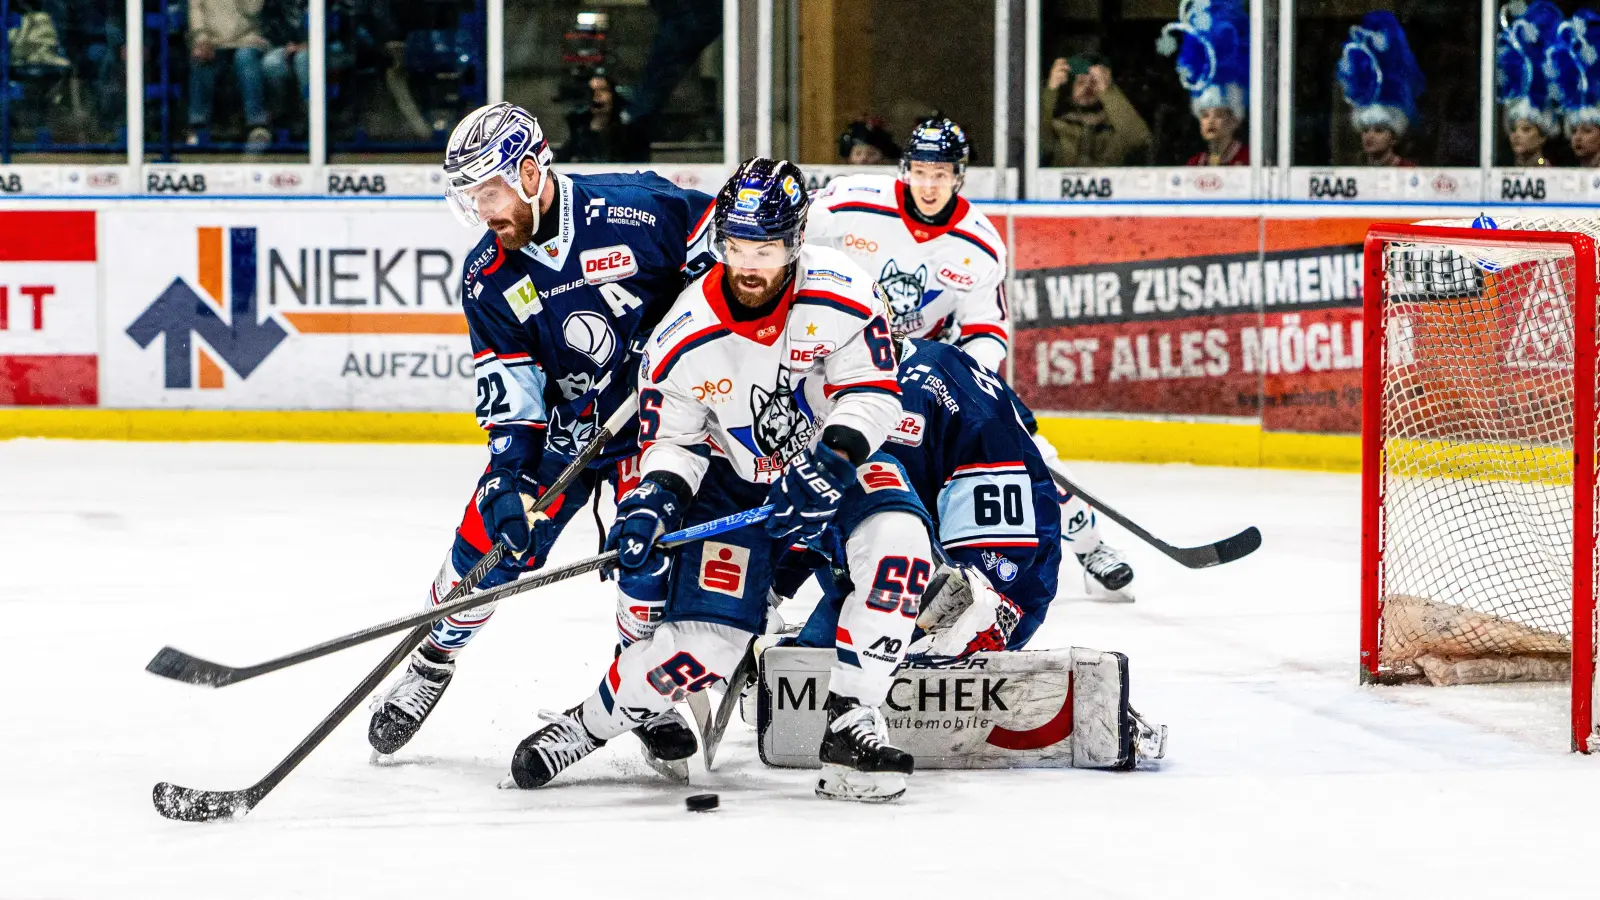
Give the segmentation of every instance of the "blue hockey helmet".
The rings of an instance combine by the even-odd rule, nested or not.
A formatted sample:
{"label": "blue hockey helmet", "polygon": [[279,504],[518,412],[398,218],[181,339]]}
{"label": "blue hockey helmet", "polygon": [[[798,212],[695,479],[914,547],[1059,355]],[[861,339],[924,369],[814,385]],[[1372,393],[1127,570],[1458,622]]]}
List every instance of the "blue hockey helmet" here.
{"label": "blue hockey helmet", "polygon": [[521,168],[523,160],[532,158],[541,173],[540,190],[547,177],[553,154],[538,122],[528,111],[508,102],[478,108],[465,116],[453,131],[447,143],[444,166],[447,199],[458,219],[468,227],[481,227],[515,197],[532,206],[535,230],[538,225],[539,207],[522,187]]}
{"label": "blue hockey helmet", "polygon": [[920,122],[914,127],[900,160],[900,177],[902,181],[909,181],[911,162],[952,163],[954,178],[954,191],[960,191],[970,156],[970,143],[963,129],[950,119],[941,115],[935,115]]}
{"label": "blue hockey helmet", "polygon": [[[806,216],[810,200],[804,186],[804,177],[799,167],[788,161],[757,157],[745,161],[725,184],[716,198],[712,221],[712,248],[717,259],[742,268],[776,268],[794,261],[803,245]],[[728,238],[754,242],[782,241],[783,251],[781,257],[773,250],[752,254],[736,253],[729,259]]]}

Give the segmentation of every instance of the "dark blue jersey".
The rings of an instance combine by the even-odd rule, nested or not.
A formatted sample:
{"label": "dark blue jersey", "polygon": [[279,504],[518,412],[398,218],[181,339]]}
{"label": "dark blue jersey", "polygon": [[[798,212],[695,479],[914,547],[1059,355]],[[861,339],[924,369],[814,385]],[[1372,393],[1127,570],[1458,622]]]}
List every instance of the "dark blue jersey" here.
{"label": "dark blue jersey", "polygon": [[1005,553],[1025,565],[1035,548],[1053,545],[1059,533],[1058,498],[1046,465],[1021,417],[1020,404],[1005,382],[954,346],[933,341],[913,340],[897,371],[902,390],[903,417],[883,448],[904,466],[912,486],[937,523],[939,543],[954,557],[977,564],[988,553]]}
{"label": "dark blue jersey", "polygon": [[[462,299],[474,353],[478,421],[490,434],[495,466],[535,471],[545,450],[572,457],[585,445],[597,426],[634,395],[640,345],[689,279],[709,262],[705,240],[712,198],[700,192],[684,190],[653,174],[557,175],[558,217],[556,236],[548,242],[506,252],[491,231],[480,241],[465,263]],[[635,452],[637,427],[631,421],[595,464],[605,464]]]}

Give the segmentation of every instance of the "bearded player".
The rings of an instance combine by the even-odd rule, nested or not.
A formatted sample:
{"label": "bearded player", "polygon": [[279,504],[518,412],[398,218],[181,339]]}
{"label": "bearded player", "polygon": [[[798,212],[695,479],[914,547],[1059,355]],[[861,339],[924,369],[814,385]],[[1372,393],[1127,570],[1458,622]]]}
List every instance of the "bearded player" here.
{"label": "bearded player", "polygon": [[[631,596],[663,596],[664,619],[652,635],[622,650],[592,695],[564,713],[540,713],[550,723],[521,742],[512,760],[512,779],[521,788],[538,788],[604,743],[667,712],[676,701],[720,681],[732,672],[768,616],[767,595],[775,559],[791,542],[814,539],[832,524],[843,546],[842,563],[859,589],[841,601],[838,651],[831,671],[817,794],[834,800],[885,801],[900,797],[915,761],[890,743],[881,711],[934,565],[926,513],[898,463],[879,449],[901,412],[886,305],[874,294],[872,279],[838,251],[804,244],[807,199],[801,170],[788,162],[757,158],[743,164],[717,197],[711,233],[719,264],[688,286],[649,340],[639,380],[642,483],[622,500],[606,544],[620,551],[621,582]],[[775,505],[771,519],[669,552],[652,546],[660,534],[763,505]],[[827,415],[815,416],[804,397],[812,380],[832,402]]]}
{"label": "bearded player", "polygon": [[[986,368],[1004,375],[1009,347],[1009,317],[1004,295],[1005,246],[996,228],[961,195],[971,146],[961,127],[947,118],[933,117],[915,126],[901,159],[898,177],[866,174],[835,178],[813,203],[807,225],[808,240],[839,249],[877,278],[889,301],[894,331],[910,336],[953,343]],[[1078,497],[1062,495],[1062,536],[1087,572],[1106,592],[1121,592],[1133,581],[1133,568],[1101,538],[1094,511]],[[1031,414],[1024,409],[1025,422],[1049,468],[1068,476],[1053,446],[1039,435]]]}
{"label": "bearded player", "polygon": [[[465,226],[485,230],[464,266],[461,299],[474,353],[478,422],[487,433],[490,458],[428,597],[436,605],[497,539],[511,551],[476,587],[480,590],[503,584],[543,564],[562,528],[604,482],[617,483],[619,465],[637,453],[635,429],[622,429],[572,487],[532,523],[524,513],[622,403],[632,403],[642,341],[705,258],[698,261],[690,247],[704,242],[711,198],[652,175],[561,175],[551,169],[552,153],[535,118],[522,108],[503,102],[468,113],[449,138],[444,166],[449,204]],[[491,617],[492,603],[439,620],[398,680],[375,699],[368,738],[377,755],[393,754],[410,740],[436,706],[454,674],[457,656]],[[668,711],[637,731],[655,760],[681,761],[695,752],[694,736],[678,713]],[[625,645],[639,636],[659,610],[619,595],[619,642]]]}

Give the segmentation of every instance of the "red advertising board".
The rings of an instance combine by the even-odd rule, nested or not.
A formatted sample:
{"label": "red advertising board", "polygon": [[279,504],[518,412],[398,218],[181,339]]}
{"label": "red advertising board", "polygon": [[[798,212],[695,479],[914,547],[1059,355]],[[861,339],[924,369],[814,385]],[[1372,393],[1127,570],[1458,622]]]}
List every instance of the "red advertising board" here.
{"label": "red advertising board", "polygon": [[1361,245],[1368,219],[1277,220],[1256,218],[1016,217],[1012,233],[1015,270],[1009,293],[1015,326],[1013,379],[1021,397],[1036,410],[1117,412],[1174,415],[1260,416],[1266,429],[1354,434],[1360,430]]}
{"label": "red advertising board", "polygon": [[95,405],[98,401],[96,242],[96,225],[94,212],[0,211],[0,405]]}

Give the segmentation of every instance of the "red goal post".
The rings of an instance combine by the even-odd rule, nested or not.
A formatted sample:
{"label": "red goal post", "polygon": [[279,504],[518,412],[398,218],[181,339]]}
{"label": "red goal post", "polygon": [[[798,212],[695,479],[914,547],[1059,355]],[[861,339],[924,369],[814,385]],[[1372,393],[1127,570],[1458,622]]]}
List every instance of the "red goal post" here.
{"label": "red goal post", "polygon": [[1597,219],[1505,218],[1476,227],[1472,221],[1373,225],[1365,236],[1363,398],[1361,672],[1363,683],[1418,681],[1439,684],[1537,680],[1571,681],[1571,748],[1588,753],[1594,740],[1597,396],[1596,366]]}

